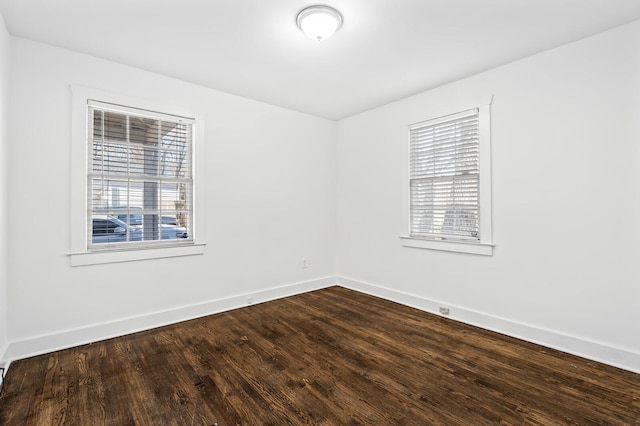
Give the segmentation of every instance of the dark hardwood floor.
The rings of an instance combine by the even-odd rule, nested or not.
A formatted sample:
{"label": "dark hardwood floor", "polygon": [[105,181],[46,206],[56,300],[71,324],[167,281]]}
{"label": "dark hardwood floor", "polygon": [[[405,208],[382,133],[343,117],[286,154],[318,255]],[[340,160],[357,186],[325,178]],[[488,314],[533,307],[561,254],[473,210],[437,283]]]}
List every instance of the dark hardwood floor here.
{"label": "dark hardwood floor", "polygon": [[335,287],[156,329],[14,362],[10,367],[0,401],[0,425],[285,425],[290,424],[361,425],[523,425],[640,425],[640,375],[466,325],[343,288]]}

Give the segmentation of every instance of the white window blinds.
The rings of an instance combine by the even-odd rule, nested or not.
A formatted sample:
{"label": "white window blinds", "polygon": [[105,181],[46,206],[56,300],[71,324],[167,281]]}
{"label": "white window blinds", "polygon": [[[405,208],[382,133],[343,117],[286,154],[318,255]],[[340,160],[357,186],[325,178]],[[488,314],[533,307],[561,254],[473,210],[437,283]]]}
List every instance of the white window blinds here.
{"label": "white window blinds", "polygon": [[410,205],[410,236],[417,237],[471,240],[480,240],[479,217],[479,116],[478,108],[417,124],[410,127],[409,167]]}
{"label": "white window blinds", "polygon": [[193,183],[192,164],[193,120],[180,117],[98,102],[90,101],[88,107],[88,246],[94,248],[106,248],[119,245],[173,244],[193,241]]}

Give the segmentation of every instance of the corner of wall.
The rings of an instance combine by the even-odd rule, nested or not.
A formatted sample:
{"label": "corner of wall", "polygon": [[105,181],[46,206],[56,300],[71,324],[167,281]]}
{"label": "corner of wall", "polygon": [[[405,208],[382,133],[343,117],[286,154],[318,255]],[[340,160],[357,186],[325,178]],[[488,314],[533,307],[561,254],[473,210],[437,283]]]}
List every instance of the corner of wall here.
{"label": "corner of wall", "polygon": [[[8,132],[8,102],[9,74],[10,36],[6,28],[2,15],[0,14],[0,132],[0,223],[7,223],[7,208],[8,176],[7,172]],[[7,369],[9,360],[5,360],[8,349],[8,338],[9,334],[8,323],[8,302],[7,243],[5,237],[0,242],[0,367]]]}

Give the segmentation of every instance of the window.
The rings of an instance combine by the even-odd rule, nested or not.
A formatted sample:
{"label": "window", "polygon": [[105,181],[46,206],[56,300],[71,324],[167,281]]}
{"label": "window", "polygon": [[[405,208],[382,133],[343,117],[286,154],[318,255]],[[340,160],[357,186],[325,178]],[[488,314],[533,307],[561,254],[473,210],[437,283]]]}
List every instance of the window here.
{"label": "window", "polygon": [[[94,101],[88,103],[88,203],[89,223],[94,228],[88,232],[88,248],[99,249],[192,241],[192,218],[193,182],[191,170],[193,120],[185,118]],[[113,231],[109,227],[107,239],[97,227],[104,223],[116,224]]]}
{"label": "window", "polygon": [[408,163],[408,236],[403,237],[403,243],[408,246],[485,254],[491,254],[490,179],[489,106],[473,108],[421,122],[409,126]]}
{"label": "window", "polygon": [[70,235],[70,250],[68,257],[72,267],[109,263],[157,259],[204,254],[206,245],[205,204],[197,201],[204,199],[205,189],[204,122],[202,115],[187,107],[175,104],[173,99],[159,92],[150,99],[110,91],[71,85],[71,182],[69,223]]}
{"label": "window", "polygon": [[410,128],[410,235],[416,237],[434,237],[479,240],[478,211],[479,204],[478,117],[478,110],[474,109],[450,116],[415,125]]}

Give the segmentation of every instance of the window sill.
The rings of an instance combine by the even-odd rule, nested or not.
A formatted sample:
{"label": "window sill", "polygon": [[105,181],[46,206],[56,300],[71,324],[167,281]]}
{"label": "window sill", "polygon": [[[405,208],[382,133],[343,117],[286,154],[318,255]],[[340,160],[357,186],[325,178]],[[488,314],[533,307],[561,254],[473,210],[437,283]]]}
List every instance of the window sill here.
{"label": "window sill", "polygon": [[481,243],[476,243],[460,241],[438,240],[434,240],[415,238],[408,236],[400,236],[403,247],[407,247],[454,252],[489,256],[493,256],[493,244]]}
{"label": "window sill", "polygon": [[73,267],[85,266],[101,264],[125,262],[156,259],[187,256],[200,255],[204,254],[206,243],[198,243],[198,244],[178,246],[151,248],[132,250],[99,251],[69,254],[70,264]]}

